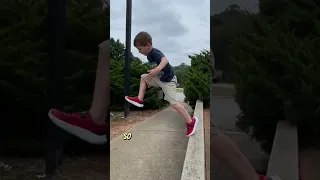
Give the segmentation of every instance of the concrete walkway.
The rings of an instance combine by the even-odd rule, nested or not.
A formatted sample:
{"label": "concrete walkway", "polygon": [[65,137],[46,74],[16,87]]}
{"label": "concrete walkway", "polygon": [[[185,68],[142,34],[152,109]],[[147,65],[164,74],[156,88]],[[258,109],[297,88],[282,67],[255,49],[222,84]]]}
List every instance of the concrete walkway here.
{"label": "concrete walkway", "polygon": [[[156,114],[129,131],[127,133],[132,132],[132,140],[123,140],[123,135],[120,136],[111,141],[110,170],[112,180],[180,180],[188,142],[188,138],[185,136],[186,130],[184,119],[170,107],[169,107]],[[190,113],[192,109],[185,105]]]}

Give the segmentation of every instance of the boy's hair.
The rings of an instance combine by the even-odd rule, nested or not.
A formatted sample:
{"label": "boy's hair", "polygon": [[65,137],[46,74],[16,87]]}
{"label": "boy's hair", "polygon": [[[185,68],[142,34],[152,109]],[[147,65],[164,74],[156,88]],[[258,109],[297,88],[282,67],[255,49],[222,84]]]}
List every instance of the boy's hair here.
{"label": "boy's hair", "polygon": [[150,34],[146,32],[142,31],[143,32],[138,33],[134,39],[134,46],[146,46],[148,42],[152,47],[152,38]]}

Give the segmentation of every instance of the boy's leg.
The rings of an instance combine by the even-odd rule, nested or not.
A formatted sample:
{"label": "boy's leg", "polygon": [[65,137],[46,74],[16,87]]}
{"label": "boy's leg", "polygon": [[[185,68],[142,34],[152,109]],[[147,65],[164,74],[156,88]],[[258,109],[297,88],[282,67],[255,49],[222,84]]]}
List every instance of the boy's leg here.
{"label": "boy's leg", "polygon": [[277,177],[267,177],[263,175],[259,176],[255,171],[255,170],[248,160],[234,142],[228,137],[222,133],[221,134],[215,125],[213,125],[213,127],[211,131],[212,132],[210,140],[212,145],[211,146],[211,152],[216,158],[227,166],[231,172],[233,172],[239,179],[240,180],[281,180],[281,178]]}
{"label": "boy's leg", "polygon": [[138,96],[139,100],[143,101],[144,100],[144,96],[147,88],[148,86],[145,79],[147,75],[145,74],[141,76],[140,83],[139,92]]}
{"label": "boy's leg", "polygon": [[211,131],[211,132],[215,133],[211,135],[211,152],[219,161],[224,163],[229,169],[232,172],[240,179],[238,180],[259,180],[259,177],[252,166],[249,162],[248,160],[242,153],[235,143],[229,138],[225,135],[221,133],[215,128],[214,127]]}
{"label": "boy's leg", "polygon": [[139,93],[138,97],[135,97],[125,96],[125,99],[130,103],[138,107],[142,107],[144,106],[143,102],[146,89],[150,87],[159,87],[159,85],[157,83],[157,78],[148,77],[148,74],[143,74],[141,75],[140,84]]}
{"label": "boy's leg", "polygon": [[97,144],[104,144],[107,140],[105,135],[107,132],[108,128],[104,121],[107,117],[108,107],[110,103],[110,99],[109,72],[110,65],[109,50],[109,41],[105,41],[99,45],[99,55],[97,68],[95,85],[93,99],[91,108],[89,112],[83,113],[66,113],[55,109],[51,109],[48,114],[50,118],[57,126],[78,137],[90,143]]}
{"label": "boy's leg", "polygon": [[89,112],[93,120],[98,124],[104,124],[107,116],[107,108],[109,107],[110,103],[110,60],[109,45],[109,41],[105,41],[99,45],[99,51],[98,63],[97,67],[96,76],[94,89],[93,98],[92,104]]}
{"label": "boy's leg", "polygon": [[158,82],[159,86],[161,87],[165,95],[165,97],[164,99],[169,102],[171,107],[176,110],[179,114],[183,116],[186,122],[187,127],[187,131],[186,136],[190,136],[193,134],[194,134],[198,121],[197,117],[190,117],[189,113],[187,111],[184,107],[185,106],[181,105],[177,99],[176,93],[177,94],[176,90],[177,82],[176,75],[173,80],[173,82],[166,82],[168,83],[161,82],[159,79]]}
{"label": "boy's leg", "polygon": [[188,122],[188,124],[192,122],[192,119],[187,111],[184,107],[184,106],[177,102],[178,103],[170,104],[172,108],[174,108],[179,114],[183,116],[186,122],[187,124]]}

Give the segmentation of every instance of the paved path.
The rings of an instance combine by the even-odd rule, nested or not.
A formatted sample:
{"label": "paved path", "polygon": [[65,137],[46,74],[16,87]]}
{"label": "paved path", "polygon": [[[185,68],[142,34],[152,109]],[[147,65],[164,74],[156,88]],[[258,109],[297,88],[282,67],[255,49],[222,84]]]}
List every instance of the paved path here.
{"label": "paved path", "polygon": [[219,98],[213,98],[212,102],[211,103],[212,109],[214,110],[213,114],[214,122],[221,130],[232,131],[236,130],[236,121],[238,120],[236,116],[238,115],[240,111],[238,105],[234,102],[233,98],[221,98],[217,97]]}
{"label": "paved path", "polygon": [[[129,131],[127,131],[132,133],[132,140],[123,140],[123,135],[120,136],[111,141],[111,153],[110,158],[111,168],[110,166],[112,180],[180,180],[187,146],[188,139],[185,135],[186,128],[184,119],[170,107],[169,107],[156,114]],[[182,94],[180,99],[183,100]],[[188,110],[191,111],[191,110],[188,106]]]}

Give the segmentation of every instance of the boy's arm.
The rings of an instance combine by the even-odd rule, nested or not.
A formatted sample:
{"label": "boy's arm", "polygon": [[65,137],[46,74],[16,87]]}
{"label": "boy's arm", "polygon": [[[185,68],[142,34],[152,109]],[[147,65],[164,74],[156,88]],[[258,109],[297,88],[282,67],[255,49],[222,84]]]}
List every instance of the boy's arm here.
{"label": "boy's arm", "polygon": [[148,77],[149,76],[156,76],[161,70],[165,68],[165,67],[168,63],[168,61],[166,57],[165,58],[164,54],[159,51],[155,51],[151,56],[153,58],[149,58],[151,59],[156,62],[157,62],[158,66],[148,71],[149,73]]}
{"label": "boy's arm", "polygon": [[161,61],[158,66],[153,69],[152,69],[148,71],[149,73],[148,77],[149,76],[156,76],[168,63],[168,62],[167,58],[163,56],[160,61]]}
{"label": "boy's arm", "polygon": [[162,57],[160,61],[162,61],[160,63],[155,69],[160,72],[161,70],[165,68],[168,63],[168,61],[166,57]]}

